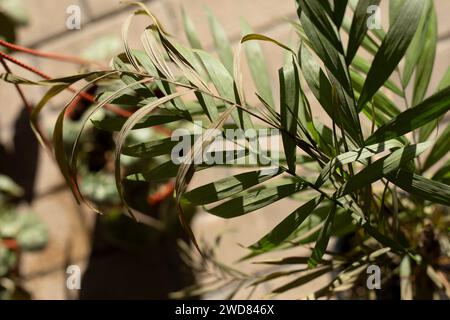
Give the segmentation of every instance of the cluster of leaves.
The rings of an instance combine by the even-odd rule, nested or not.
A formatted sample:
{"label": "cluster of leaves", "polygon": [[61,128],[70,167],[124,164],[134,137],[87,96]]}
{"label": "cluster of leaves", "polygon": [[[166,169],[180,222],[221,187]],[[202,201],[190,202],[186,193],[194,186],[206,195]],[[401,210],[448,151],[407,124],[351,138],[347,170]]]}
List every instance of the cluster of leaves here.
{"label": "cluster of leaves", "polygon": [[12,200],[22,196],[23,190],[9,178],[0,174],[0,300],[16,297],[22,292],[18,286],[17,277],[17,267],[20,251],[33,251],[42,249],[47,244],[48,236],[46,227],[38,218],[35,214],[30,213],[16,212],[13,208]]}
{"label": "cluster of leaves", "polygon": [[[118,115],[112,110],[100,110],[92,117],[90,111],[92,103],[77,99],[71,102],[66,113],[65,126],[63,137],[64,149],[66,156],[70,156],[70,151],[76,142],[78,150],[78,170],[80,178],[80,193],[92,202],[106,216],[101,220],[108,225],[111,233],[117,233],[114,229],[128,226],[131,232],[134,227],[134,235],[136,239],[128,239],[132,242],[146,238],[145,232],[151,242],[155,235],[155,231],[169,230],[174,231],[179,230],[177,219],[175,205],[170,192],[172,184],[164,185],[164,182],[155,180],[150,182],[129,181],[123,195],[131,206],[139,211],[133,215],[139,215],[139,220],[157,230],[133,223],[128,219],[123,219],[122,212],[121,200],[114,181],[114,140],[115,130],[105,130],[102,124],[116,125],[117,120],[124,121],[130,115],[143,105],[140,98],[131,90],[107,105],[120,106],[123,113]],[[116,43],[118,39],[111,37],[101,39],[97,43],[86,50],[83,55],[91,61],[101,61],[117,52]],[[120,78],[110,78],[99,81],[86,89],[85,93],[93,93],[97,100],[106,99],[124,84]],[[136,172],[147,166],[156,166],[169,159],[158,159],[151,156],[139,157],[128,156],[124,152],[121,167],[124,172]],[[147,140],[163,140],[170,136],[171,131],[169,127],[159,128],[155,130],[134,130],[127,136],[127,142],[132,145]],[[110,238],[115,242],[126,243],[124,235],[116,234]],[[168,194],[164,194],[164,189],[169,189]],[[142,241],[142,246],[149,241]],[[102,45],[102,51],[98,50]],[[81,130],[84,134],[80,135]]]}
{"label": "cluster of leaves", "polygon": [[[65,106],[56,122],[53,135],[55,157],[77,200],[88,203],[94,210],[99,210],[80,190],[77,165],[80,139],[88,121],[108,104],[137,108],[129,118],[111,116],[91,121],[97,129],[115,133],[116,143],[114,166],[115,183],[121,203],[132,217],[136,210],[124,194],[128,184],[175,180],[175,189],[181,223],[198,247],[183,210],[184,205],[203,206],[209,213],[227,219],[245,215],[288,197],[301,200],[298,207],[264,236],[248,247],[249,253],[243,260],[253,259],[266,253],[311,244],[311,255],[307,257],[290,257],[266,263],[283,267],[306,265],[299,269],[270,273],[250,282],[253,286],[287,276],[297,276],[294,280],[272,291],[277,294],[290,290],[332,271],[336,274],[334,280],[309,296],[313,298],[325,297],[355,288],[362,283],[367,266],[374,263],[382,267],[385,281],[400,277],[402,298],[425,297],[419,281],[414,282],[413,278],[431,281],[434,292],[448,295],[450,290],[444,270],[449,258],[448,234],[449,230],[448,207],[450,203],[450,162],[439,162],[448,155],[450,128],[439,130],[450,107],[450,68],[437,88],[429,88],[436,50],[437,24],[433,0],[390,0],[390,23],[388,31],[367,28],[367,6],[379,4],[379,0],[342,1],[314,0],[296,0],[299,20],[291,22],[299,37],[299,46],[293,48],[267,36],[253,33],[247,24],[243,23],[243,35],[235,56],[222,27],[209,12],[209,20],[219,60],[205,51],[190,19],[183,15],[189,46],[183,45],[170,36],[151,12],[142,3],[131,3],[139,9],[126,20],[123,30],[125,52],[112,59],[113,70],[97,71],[44,81],[32,81],[7,73],[1,77],[11,83],[51,87],[32,113],[31,123],[34,128],[40,112],[50,99],[74,83],[84,79],[88,82]],[[192,128],[192,122],[200,119],[209,128],[221,131],[225,128],[249,129],[263,127],[278,129],[281,133],[283,148],[279,166],[268,168],[254,167],[234,176],[227,177],[188,191],[188,186],[195,172],[221,166],[189,163],[174,164],[169,157],[174,144],[170,137],[135,143],[128,138],[131,132],[160,126]],[[107,91],[97,97],[98,103],[88,111],[68,155],[63,140],[64,114],[78,94],[93,84],[107,79],[121,84],[120,88]],[[260,43],[277,47],[288,53],[287,63],[279,70],[279,102],[275,103],[272,84]],[[134,14],[147,15],[151,24],[142,35],[143,51],[129,48],[127,36]],[[241,55],[244,50],[259,102],[253,105],[246,98],[242,78]],[[351,235],[351,247],[341,254],[327,251],[330,237]],[[196,141],[187,156],[195,160],[214,138],[208,132]],[[140,159],[140,165],[122,174],[124,156]],[[329,118],[321,122],[316,119],[319,107]],[[343,34],[348,34],[348,42],[342,41]],[[240,281],[249,281],[249,277],[239,277]]]}

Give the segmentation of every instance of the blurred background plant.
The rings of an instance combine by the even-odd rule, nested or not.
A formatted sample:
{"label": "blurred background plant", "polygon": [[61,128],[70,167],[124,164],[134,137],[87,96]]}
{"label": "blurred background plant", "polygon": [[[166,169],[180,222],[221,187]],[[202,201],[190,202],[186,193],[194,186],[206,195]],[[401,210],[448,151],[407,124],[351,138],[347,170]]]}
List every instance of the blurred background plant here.
{"label": "blurred background plant", "polygon": [[[119,197],[114,182],[113,162],[114,142],[112,132],[99,131],[93,124],[86,126],[86,134],[78,141],[80,145],[80,169],[83,174],[81,185],[83,192],[104,214],[96,219],[93,234],[88,236],[92,239],[91,258],[84,277],[83,290],[79,298],[105,298],[105,291],[114,298],[165,298],[170,291],[192,283],[193,279],[189,271],[183,269],[182,261],[178,259],[176,240],[180,238],[186,238],[178,222],[174,201],[171,197],[173,190],[173,183],[132,183],[126,197],[140,210],[139,216],[140,224],[124,216]],[[80,72],[86,71],[93,66],[107,68],[103,63],[120,50],[121,43],[120,38],[110,35],[99,38],[78,56],[60,54],[32,49],[15,44],[17,37],[17,28],[27,24],[26,8],[21,0],[0,1],[1,49],[5,52],[0,58],[5,71],[10,71],[9,62],[44,78],[51,78],[38,68],[29,65],[9,54],[16,52],[22,52],[28,55],[50,60],[67,62],[79,67]],[[41,237],[47,236],[41,222],[35,215],[15,212],[17,206],[23,198],[25,192],[5,176],[1,176],[1,185],[7,191],[16,191],[12,203],[2,203],[0,226],[0,234],[8,247],[1,247],[1,258],[2,294],[0,298],[20,298],[20,294],[25,295],[26,291],[19,285],[20,257],[22,252],[42,248],[38,233],[42,232]],[[115,90],[119,85],[118,81],[104,81],[88,88],[70,105],[66,118],[67,131],[64,136],[64,143],[69,148],[77,137],[77,133],[91,109],[96,96],[106,96]],[[123,104],[117,100],[118,108],[113,106],[97,115],[97,120],[108,121],[128,118],[138,107],[127,101]],[[126,289],[107,279],[102,283],[98,281],[98,274],[109,274],[110,279],[116,277],[116,273],[122,273],[124,260],[129,268],[142,271],[136,273],[135,285],[126,284]],[[160,284],[151,289],[135,289],[141,285],[143,278],[141,274],[148,265],[154,268],[167,269],[177,275],[161,277],[162,271],[156,273],[153,282]],[[16,89],[24,104],[26,112],[31,116],[34,107],[27,97],[28,93],[16,85]],[[114,267],[108,266],[106,271],[97,258],[104,256],[104,252],[114,252],[115,258]],[[161,128],[160,130],[143,130],[138,135],[142,137],[165,136],[170,135],[170,130]],[[38,123],[36,129],[42,133],[42,143],[51,148],[50,142],[52,130],[42,129]],[[143,164],[130,158],[123,163],[123,170],[131,170]],[[163,255],[156,264],[149,254],[153,251],[154,255]],[[10,161],[7,156],[1,163]],[[101,297],[95,291],[102,291]],[[34,182],[26,181],[27,185]]]}
{"label": "blurred background plant", "polygon": [[[24,4],[22,0],[0,0],[0,39],[13,43],[17,42],[16,41],[17,35],[17,27],[25,26],[28,22],[28,18],[27,11]],[[3,47],[0,47],[0,51],[7,50]]]}
{"label": "blurred background plant", "polygon": [[19,265],[22,252],[31,251],[37,251],[42,249],[46,246],[48,239],[48,235],[46,227],[34,213],[24,212],[16,212],[14,202],[23,195],[23,190],[9,178],[0,174],[0,300],[7,299],[27,299],[31,298],[27,291],[22,288]]}
{"label": "blurred background plant", "polygon": [[[17,212],[16,207],[17,202],[24,194],[23,189],[15,183],[12,179],[5,175],[0,174],[0,299],[27,299],[31,298],[30,294],[22,287],[22,281],[20,273],[20,260],[22,252],[33,251],[38,251],[42,249],[46,246],[48,239],[47,229],[40,219],[33,212]],[[21,0],[0,0],[0,40],[3,40],[14,43],[17,36],[16,32],[17,28],[27,25],[28,17],[25,9],[24,4]],[[0,51],[4,51],[9,52],[8,48],[1,46]]]}

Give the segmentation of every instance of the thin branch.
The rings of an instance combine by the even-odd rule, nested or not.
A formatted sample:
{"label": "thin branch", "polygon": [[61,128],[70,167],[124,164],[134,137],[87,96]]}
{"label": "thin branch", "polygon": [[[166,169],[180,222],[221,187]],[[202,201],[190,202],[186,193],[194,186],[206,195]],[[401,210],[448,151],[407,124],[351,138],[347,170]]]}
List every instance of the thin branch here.
{"label": "thin branch", "polygon": [[11,50],[26,53],[35,56],[54,60],[71,63],[82,65],[87,65],[94,64],[100,66],[102,65],[96,62],[80,58],[76,56],[66,55],[50,52],[46,52],[34,49],[32,49],[15,44],[10,43],[6,41],[0,39],[0,46],[2,46],[11,49]]}
{"label": "thin branch", "polygon": [[[20,97],[23,102],[26,109],[29,115],[31,115],[33,108],[32,106],[26,98],[24,93],[23,91],[18,84],[14,84],[15,87]],[[36,129],[42,137],[43,141],[50,151],[52,148],[50,141],[47,138],[43,133],[41,128],[39,124],[36,124]],[[10,73],[11,71],[10,69],[4,60],[0,55],[0,61],[5,71]]]}
{"label": "thin branch", "polygon": [[[25,63],[20,61],[13,57],[2,52],[0,52],[0,57],[13,63],[24,69],[25,69],[47,80],[52,79],[52,77],[45,73]],[[117,115],[124,117],[128,117],[133,113],[131,112],[112,105],[106,105],[105,108],[113,112]],[[96,102],[93,96],[85,92],[80,92],[79,96],[88,101],[92,103],[96,103]],[[72,92],[75,93],[78,91],[72,87],[69,87],[66,89]]]}

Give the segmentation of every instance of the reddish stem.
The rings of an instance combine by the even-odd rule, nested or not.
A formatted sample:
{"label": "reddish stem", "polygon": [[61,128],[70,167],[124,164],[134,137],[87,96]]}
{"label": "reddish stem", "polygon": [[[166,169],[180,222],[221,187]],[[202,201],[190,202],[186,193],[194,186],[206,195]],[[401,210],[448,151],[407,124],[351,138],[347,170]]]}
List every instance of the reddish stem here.
{"label": "reddish stem", "polygon": [[152,194],[148,196],[147,200],[150,205],[155,205],[159,203],[172,195],[175,187],[175,185],[173,181],[168,181],[168,182],[160,186],[158,190]]}
{"label": "reddish stem", "polygon": [[7,54],[0,51],[0,57],[13,63],[29,71],[38,75],[43,78],[48,79],[51,77],[33,67],[26,64]]}
{"label": "reddish stem", "polygon": [[49,59],[78,64],[83,65],[94,64],[98,64],[98,63],[84,59],[74,56],[66,55],[50,52],[45,52],[38,50],[25,47],[15,44],[10,43],[6,41],[0,39],[0,45],[8,48],[12,50],[22,52],[36,56]]}
{"label": "reddish stem", "polygon": [[19,246],[16,239],[12,238],[8,238],[6,239],[2,239],[3,244],[6,248],[10,250],[15,251],[19,248]]}
{"label": "reddish stem", "polygon": [[[30,115],[32,112],[33,108],[26,98],[24,93],[18,84],[14,84],[15,87],[21,99],[22,100],[27,111]],[[51,144],[43,133],[41,128],[40,127],[37,123],[36,128],[36,129],[39,133],[45,145],[51,150],[52,148]],[[2,65],[6,72],[11,72],[10,68],[8,66],[2,57],[0,55],[0,61]]]}
{"label": "reddish stem", "polygon": [[[0,45],[7,47],[13,50],[19,51],[41,57],[62,61],[83,64],[89,64],[91,62],[75,57],[59,55],[59,54],[44,52],[16,45],[7,42],[3,40],[0,40]],[[51,77],[43,72],[27,64],[20,61],[13,57],[2,52],[0,52],[0,59],[5,68],[6,72],[12,73],[11,72],[3,59],[7,60],[47,80],[51,79]],[[170,181],[160,187],[158,191],[148,197],[148,202],[152,205],[157,204],[171,195],[174,190],[174,183]],[[134,113],[106,103],[105,108],[113,112],[117,115],[124,117],[129,117]],[[28,111],[31,112],[32,108],[30,104],[27,101],[23,92],[17,84],[15,85]],[[96,102],[93,96],[85,92],[80,92],[78,96],[92,103],[96,103]],[[172,131],[161,126],[155,126],[154,129],[164,134],[170,135]],[[42,137],[44,137],[44,142],[50,147],[52,145],[46,139],[38,127]],[[66,88],[74,93],[79,91],[71,87]],[[69,107],[69,109],[77,107],[76,105]],[[68,110],[69,115],[74,110]]]}
{"label": "reddish stem", "polygon": [[[0,57],[1,57],[33,73],[34,73],[47,80],[51,79],[52,77],[37,69],[10,56],[4,53],[0,52]],[[106,103],[105,108],[118,115],[123,117],[127,117],[132,116],[133,112],[126,110],[120,108]],[[96,103],[96,102],[93,96],[85,92],[80,92],[79,96],[88,101],[92,103]],[[155,130],[167,135],[171,135],[171,131],[167,129],[160,126],[154,126]],[[72,87],[69,87],[66,89],[72,92],[75,93],[79,91]],[[69,115],[73,110],[68,110]]]}
{"label": "reddish stem", "polygon": [[[16,58],[10,56],[0,51],[0,57],[13,63],[33,73],[34,73],[47,80],[51,79],[52,77],[37,69],[16,59]],[[107,104],[105,108],[123,117],[129,117],[132,113],[132,112]],[[93,96],[88,94],[82,91],[79,95],[86,100],[92,103],[95,103],[95,100]],[[66,89],[76,94],[77,90],[73,87],[69,87]]]}

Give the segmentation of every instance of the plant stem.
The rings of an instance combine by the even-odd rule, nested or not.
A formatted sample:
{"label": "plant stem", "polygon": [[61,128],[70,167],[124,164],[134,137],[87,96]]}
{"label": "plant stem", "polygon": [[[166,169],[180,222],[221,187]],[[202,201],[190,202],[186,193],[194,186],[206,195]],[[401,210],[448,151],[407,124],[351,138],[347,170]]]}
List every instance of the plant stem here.
{"label": "plant stem", "polygon": [[[15,58],[8,55],[0,51],[0,57],[13,63],[43,78],[47,80],[52,79],[52,77],[45,73],[27,64],[20,61]],[[132,112],[117,107],[112,105],[105,105],[105,108],[113,112],[117,115],[124,117],[129,117],[132,113]],[[96,103],[96,102],[93,96],[85,92],[80,92],[79,96],[88,101],[92,103]],[[75,93],[78,91],[72,87],[69,87],[66,89],[72,92]],[[11,71],[6,71],[9,72]]]}
{"label": "plant stem", "polygon": [[96,64],[100,66],[97,62],[91,61],[74,56],[68,55],[64,55],[56,53],[50,52],[45,52],[38,50],[25,47],[15,44],[10,43],[6,41],[0,39],[0,46],[8,48],[12,50],[21,52],[29,54],[35,56],[54,60],[71,63],[82,65]]}
{"label": "plant stem", "polygon": [[[26,98],[24,93],[23,91],[18,84],[14,84],[15,87],[20,97],[23,102],[26,109],[29,115],[31,115],[33,108],[32,106]],[[43,133],[41,127],[37,123],[36,129],[43,138],[43,141],[49,150],[53,149],[50,142],[47,138]],[[0,55],[0,61],[5,71],[10,73],[11,71],[9,67],[2,57]]]}

